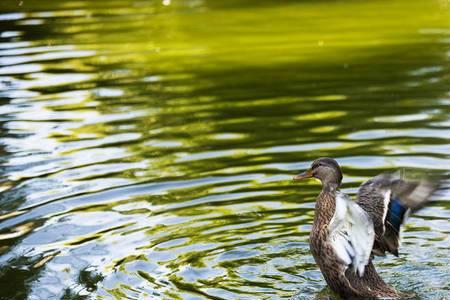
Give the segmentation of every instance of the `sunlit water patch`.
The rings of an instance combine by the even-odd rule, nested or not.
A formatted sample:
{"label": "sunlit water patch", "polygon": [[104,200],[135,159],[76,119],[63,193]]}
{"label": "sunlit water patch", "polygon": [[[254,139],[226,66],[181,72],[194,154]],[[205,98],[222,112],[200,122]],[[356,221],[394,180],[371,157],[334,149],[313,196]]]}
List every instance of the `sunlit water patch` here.
{"label": "sunlit water patch", "polygon": [[343,190],[353,195],[362,181],[380,172],[402,168],[431,170],[442,175],[444,188],[431,205],[413,216],[405,229],[401,256],[375,260],[385,280],[399,288],[417,293],[417,299],[448,299],[450,291],[449,280],[449,148],[449,5],[444,1],[258,1],[89,1],[3,1],[0,5],[0,288],[0,299],[289,299],[313,299],[329,293],[309,251],[308,240],[319,186],[315,183],[293,184],[290,177],[319,156],[333,156],[342,164],[345,174]]}

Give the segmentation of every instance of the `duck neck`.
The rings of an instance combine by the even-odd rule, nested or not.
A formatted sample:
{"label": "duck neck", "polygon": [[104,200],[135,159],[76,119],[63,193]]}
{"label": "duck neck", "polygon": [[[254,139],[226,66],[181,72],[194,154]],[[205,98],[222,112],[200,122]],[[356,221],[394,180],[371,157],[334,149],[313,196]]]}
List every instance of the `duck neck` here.
{"label": "duck neck", "polygon": [[334,193],[339,189],[340,184],[336,182],[324,182],[322,188],[322,192],[325,192],[333,194]]}
{"label": "duck neck", "polygon": [[336,206],[336,194],[338,191],[339,184],[328,183],[324,184],[321,192],[317,199],[315,207],[314,225],[321,228],[326,224],[327,225],[329,224],[334,214]]}

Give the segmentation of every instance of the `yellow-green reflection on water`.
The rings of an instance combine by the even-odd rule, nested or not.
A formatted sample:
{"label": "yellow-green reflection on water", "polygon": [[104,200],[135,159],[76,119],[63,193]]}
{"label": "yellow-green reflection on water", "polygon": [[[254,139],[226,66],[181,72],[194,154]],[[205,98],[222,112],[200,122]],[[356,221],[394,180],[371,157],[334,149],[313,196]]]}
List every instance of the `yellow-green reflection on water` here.
{"label": "yellow-green reflection on water", "polygon": [[[292,185],[290,176],[319,156],[335,156],[345,169],[344,190],[353,194],[361,181],[382,171],[403,167],[438,170],[449,181],[449,31],[450,9],[448,1],[349,1],[216,1],[210,0],[118,1],[1,1],[0,6],[0,147],[1,154],[0,205],[0,299],[280,299],[298,295],[299,299],[313,299],[325,286],[309,252],[308,238],[318,184]],[[449,295],[449,194],[444,192],[433,205],[414,216],[405,231],[401,258],[388,257],[377,262],[386,280],[399,288],[417,293],[419,299],[440,299]]]}

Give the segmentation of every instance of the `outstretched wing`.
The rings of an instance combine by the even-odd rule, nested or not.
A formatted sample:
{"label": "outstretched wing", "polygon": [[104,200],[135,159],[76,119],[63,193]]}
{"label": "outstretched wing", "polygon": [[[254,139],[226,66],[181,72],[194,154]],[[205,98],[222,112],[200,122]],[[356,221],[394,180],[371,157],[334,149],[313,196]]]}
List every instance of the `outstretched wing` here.
{"label": "outstretched wing", "polygon": [[385,255],[386,251],[398,256],[398,249],[401,241],[400,232],[401,226],[411,212],[420,208],[428,202],[431,195],[436,188],[436,185],[427,180],[413,181],[406,181],[392,174],[381,174],[362,184],[359,190],[357,203],[368,213],[374,225],[375,233],[375,240],[373,250],[373,254],[378,255]]}
{"label": "outstretched wing", "polygon": [[343,193],[337,191],[336,196],[336,207],[334,215],[329,225],[330,241],[339,259],[347,266],[352,265],[354,269],[358,271],[359,277],[363,276],[364,270],[369,261],[374,241],[375,236],[373,224],[368,214],[356,203],[352,201]]}

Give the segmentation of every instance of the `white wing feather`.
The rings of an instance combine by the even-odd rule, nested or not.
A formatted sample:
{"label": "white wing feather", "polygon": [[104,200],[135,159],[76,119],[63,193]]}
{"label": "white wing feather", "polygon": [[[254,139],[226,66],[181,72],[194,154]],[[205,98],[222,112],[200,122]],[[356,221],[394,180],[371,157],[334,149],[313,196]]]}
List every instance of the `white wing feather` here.
{"label": "white wing feather", "polygon": [[331,242],[336,254],[341,261],[348,266],[352,264],[355,270],[357,270],[360,277],[363,277],[365,266],[368,264],[374,241],[375,234],[373,224],[369,216],[359,205],[352,201],[343,193],[337,192],[336,197],[336,206],[335,213],[330,223],[329,229]]}

